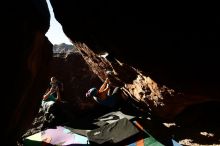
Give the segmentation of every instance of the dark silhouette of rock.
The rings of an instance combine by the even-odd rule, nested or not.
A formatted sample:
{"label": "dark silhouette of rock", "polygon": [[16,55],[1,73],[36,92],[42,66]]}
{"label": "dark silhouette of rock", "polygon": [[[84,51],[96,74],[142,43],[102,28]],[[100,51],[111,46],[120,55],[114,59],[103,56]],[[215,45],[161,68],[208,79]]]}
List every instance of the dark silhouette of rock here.
{"label": "dark silhouette of rock", "polygon": [[[81,54],[78,50],[76,52],[69,54],[70,53],[65,54],[61,53],[60,55],[57,54],[51,61],[50,66],[50,70],[49,75],[51,76],[55,76],[60,80],[63,82],[64,87],[64,91],[62,95],[61,96],[62,100],[69,101],[72,105],[72,109],[74,109],[75,113],[80,113],[78,112],[82,110],[83,106],[79,106],[80,104],[86,102],[85,98],[85,94],[89,88],[90,89],[93,86],[97,86],[101,84],[101,80],[98,77],[92,70],[90,66],[86,63]],[[67,57],[62,57],[65,56]]]}
{"label": "dark silhouette of rock", "polygon": [[[16,142],[21,135],[29,128],[38,111],[40,103],[41,97],[47,85],[47,73],[49,61],[52,57],[52,45],[45,36],[45,34],[49,27],[49,13],[46,2],[47,1],[25,0],[21,2],[10,1],[10,4],[4,4],[6,11],[2,12],[5,14],[3,25],[3,42],[1,48],[1,65],[4,70],[1,75],[2,77],[2,93],[5,95],[1,107],[3,107],[1,111],[5,120],[2,130],[3,135],[1,144],[6,145],[16,145]],[[8,60],[4,60],[6,56]]]}
{"label": "dark silhouette of rock", "polygon": [[145,4],[145,2],[111,1],[95,2],[82,0],[70,1],[72,0],[61,1],[51,0],[55,15],[58,21],[62,24],[65,34],[73,41],[77,41],[85,43],[93,50],[97,52],[103,49],[116,57],[123,62],[131,65],[151,74],[151,76],[162,84],[166,84],[175,89],[178,89],[197,94],[219,96],[219,92],[212,89],[218,89],[220,80],[219,73],[216,67],[220,65],[216,50],[218,46],[217,32],[219,31],[219,21],[218,8],[203,9],[193,4],[178,4],[167,3]]}

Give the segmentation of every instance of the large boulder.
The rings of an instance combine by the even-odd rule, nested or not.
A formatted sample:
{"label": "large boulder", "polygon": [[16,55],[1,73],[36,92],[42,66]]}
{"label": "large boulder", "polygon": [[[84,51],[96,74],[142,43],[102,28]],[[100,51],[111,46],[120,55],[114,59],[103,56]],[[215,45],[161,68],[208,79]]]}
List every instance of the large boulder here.
{"label": "large boulder", "polygon": [[[2,34],[5,46],[2,46],[2,50],[1,65],[4,69],[2,77],[3,92],[5,96],[2,96],[4,102],[2,102],[4,109],[1,110],[4,118],[3,131],[2,143],[6,145],[15,145],[18,139],[30,126],[39,108],[41,98],[47,84],[47,73],[49,61],[52,57],[52,45],[45,36],[45,34],[49,27],[50,16],[46,1],[28,0],[20,2],[12,1],[4,6],[9,6],[8,11],[4,11],[7,15],[3,22],[4,28],[6,34]],[[4,56],[8,59],[6,61]]]}

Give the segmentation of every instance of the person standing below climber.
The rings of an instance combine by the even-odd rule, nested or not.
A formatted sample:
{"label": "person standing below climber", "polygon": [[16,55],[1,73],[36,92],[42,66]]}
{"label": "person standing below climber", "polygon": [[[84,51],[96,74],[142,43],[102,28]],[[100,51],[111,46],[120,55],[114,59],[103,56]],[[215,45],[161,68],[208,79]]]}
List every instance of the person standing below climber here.
{"label": "person standing below climber", "polygon": [[118,106],[120,102],[120,89],[119,87],[115,87],[111,95],[110,90],[110,82],[108,78],[106,78],[106,79],[99,89],[98,89],[95,87],[92,88],[88,90],[86,94],[86,98],[92,98],[98,103],[104,106],[112,108],[118,107]]}
{"label": "person standing below climber", "polygon": [[43,109],[45,112],[45,114],[49,113],[51,106],[58,101],[59,102],[61,101],[60,92],[63,91],[63,84],[54,77],[51,77],[50,82],[49,88],[47,89],[45,94],[43,95],[43,99],[41,104],[43,108]]}

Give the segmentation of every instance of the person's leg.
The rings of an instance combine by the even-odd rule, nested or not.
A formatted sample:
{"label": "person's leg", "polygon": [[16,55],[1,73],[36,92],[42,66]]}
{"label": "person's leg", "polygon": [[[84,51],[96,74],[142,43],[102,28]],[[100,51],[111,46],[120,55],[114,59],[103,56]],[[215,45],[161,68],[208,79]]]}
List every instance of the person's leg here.
{"label": "person's leg", "polygon": [[46,111],[44,112],[48,113],[52,110],[51,109],[55,102],[53,101],[48,101],[45,103]]}
{"label": "person's leg", "polygon": [[42,100],[41,105],[41,106],[38,113],[40,114],[41,113],[45,114],[46,108],[46,102]]}
{"label": "person's leg", "polygon": [[119,87],[115,87],[112,93],[112,96],[114,96],[118,94],[119,94],[120,90],[120,88]]}
{"label": "person's leg", "polygon": [[56,93],[57,95],[56,99],[57,101],[61,101],[59,87]]}
{"label": "person's leg", "polygon": [[117,108],[121,106],[121,105],[124,101],[122,98],[121,92],[122,93],[120,88],[119,87],[115,87],[112,93],[111,97],[114,98],[115,103],[115,107],[117,107]]}
{"label": "person's leg", "polygon": [[115,87],[111,95],[111,89],[108,90],[107,95],[108,97],[112,96],[116,96],[114,95],[118,94],[119,90],[119,87]]}

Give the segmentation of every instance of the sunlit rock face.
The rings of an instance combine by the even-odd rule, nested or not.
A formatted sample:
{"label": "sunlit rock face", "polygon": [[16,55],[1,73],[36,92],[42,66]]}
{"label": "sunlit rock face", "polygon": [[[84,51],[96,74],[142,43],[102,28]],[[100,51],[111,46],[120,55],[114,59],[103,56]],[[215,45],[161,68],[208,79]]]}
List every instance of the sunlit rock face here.
{"label": "sunlit rock face", "polygon": [[92,50],[96,51],[104,49],[109,52],[113,52],[115,56],[125,62],[133,65],[150,74],[161,83],[168,85],[174,88],[198,94],[204,94],[214,96],[219,96],[217,89],[220,80],[218,68],[219,64],[219,59],[217,55],[218,41],[217,36],[219,20],[215,8],[210,11],[188,5],[183,7],[178,6],[174,7],[166,4],[156,5],[146,4],[142,2],[137,3],[117,1],[114,2],[110,1],[97,2],[80,0],[74,1],[69,0],[61,1],[51,0],[55,15],[58,20],[63,26],[65,33],[74,41],[80,41],[86,43]]}
{"label": "sunlit rock face", "polygon": [[[176,89],[176,90],[164,84],[161,84],[159,80],[154,79],[151,75],[144,72],[117,59],[109,59],[110,54],[106,56],[102,53],[95,54],[85,43],[76,43],[73,48],[71,54],[68,50],[65,55],[61,52],[59,57],[59,54],[55,54],[56,57],[53,58],[50,64],[50,72],[51,76],[54,75],[64,83],[64,88],[63,99],[68,101],[74,109],[72,115],[82,113],[96,107],[91,103],[88,108],[85,103],[86,101],[85,94],[89,88],[94,87],[99,87],[105,79],[106,77],[110,78],[112,85],[122,87],[126,97],[131,97],[142,105],[146,111],[148,110],[160,118],[166,121],[174,121],[177,116],[184,111],[189,107],[195,106],[209,102],[215,102],[219,103],[219,98],[214,96],[201,95],[197,94],[183,92]],[[107,71],[112,71],[112,75],[108,75]]]}
{"label": "sunlit rock face", "polygon": [[[70,92],[68,94],[75,98],[73,89],[79,87],[78,94],[80,96],[84,97],[84,94],[81,95],[79,94],[87,88],[87,84],[90,84],[91,86],[92,79],[92,75],[103,82],[107,76],[109,78],[113,86],[117,86],[121,87],[125,94],[125,96],[131,97],[142,105],[143,105],[145,110],[148,110],[157,116],[166,121],[172,121],[182,112],[189,107],[196,106],[202,103],[211,102],[215,102],[220,105],[220,100],[218,97],[212,96],[201,95],[186,93],[176,90],[175,90],[168,86],[162,84],[158,81],[154,79],[148,74],[116,59],[110,61],[108,56],[104,58],[102,54],[95,54],[89,47],[84,44],[78,43],[75,48],[81,52],[80,58],[84,59],[78,59],[84,67],[86,64],[89,68],[89,71],[78,78],[74,78],[75,80],[71,81],[70,85],[67,86],[67,88],[72,88],[72,93]],[[84,72],[77,68],[74,64],[74,68],[71,72]],[[113,71],[109,76],[108,71]],[[71,70],[72,67],[67,67],[70,68],[64,70]],[[84,80],[81,84],[78,80]],[[63,74],[62,68],[59,72]],[[90,79],[83,76],[90,76]],[[100,84],[92,83],[96,86]],[[85,86],[82,84],[86,82]]]}

